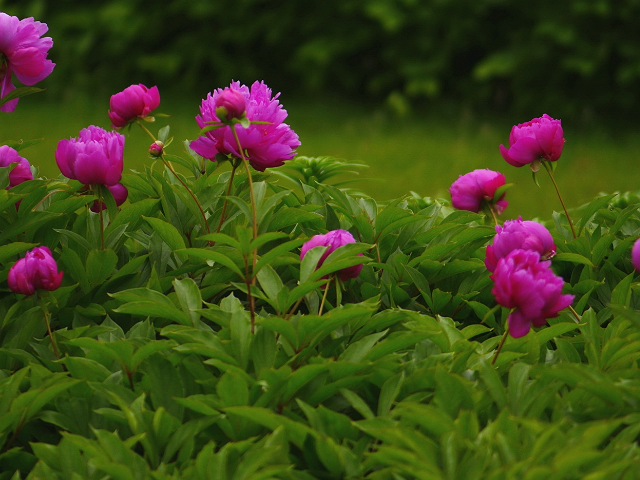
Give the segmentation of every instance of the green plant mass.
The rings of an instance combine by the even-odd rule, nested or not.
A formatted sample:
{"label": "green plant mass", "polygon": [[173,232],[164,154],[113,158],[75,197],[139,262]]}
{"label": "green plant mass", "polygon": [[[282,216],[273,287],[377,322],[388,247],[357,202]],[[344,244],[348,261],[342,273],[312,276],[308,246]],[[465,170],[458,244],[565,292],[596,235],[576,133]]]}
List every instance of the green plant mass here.
{"label": "green plant mass", "polygon": [[[91,101],[65,110],[37,90],[51,72],[45,24],[0,13],[1,136],[0,153],[0,479],[142,480],[275,479],[477,479],[638,479],[639,450],[640,346],[640,196],[627,183],[602,161],[614,153],[547,114],[513,126],[468,119],[447,130],[432,116],[416,122],[387,115],[289,103],[261,81],[223,83],[191,108],[184,99],[164,101],[161,87],[134,84],[106,98],[99,109]],[[366,164],[381,180],[355,183]],[[606,194],[584,186],[592,162],[595,182]],[[627,145],[618,145],[618,165],[631,165],[633,158],[624,159]]]}

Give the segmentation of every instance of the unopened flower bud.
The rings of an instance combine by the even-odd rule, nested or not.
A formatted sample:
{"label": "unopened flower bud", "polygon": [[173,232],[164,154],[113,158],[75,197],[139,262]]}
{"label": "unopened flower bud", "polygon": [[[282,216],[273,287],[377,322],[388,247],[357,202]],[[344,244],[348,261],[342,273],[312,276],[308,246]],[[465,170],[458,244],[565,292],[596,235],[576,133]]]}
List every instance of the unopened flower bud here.
{"label": "unopened flower bud", "polygon": [[27,295],[32,295],[39,289],[51,291],[55,290],[60,286],[63,276],[63,272],[59,272],[57,265],[48,248],[44,247],[36,247],[31,251],[26,253],[25,257],[17,261],[11,268],[8,273],[7,282],[12,292]]}
{"label": "unopened flower bud", "polygon": [[225,88],[217,98],[215,104],[215,109],[216,115],[222,122],[231,120],[234,118],[240,119],[244,117],[246,113],[246,103],[244,95],[240,91],[230,88]]}
{"label": "unopened flower bud", "polygon": [[150,145],[149,149],[149,153],[151,157],[158,158],[162,156],[163,152],[164,143],[158,140],[156,141]]}

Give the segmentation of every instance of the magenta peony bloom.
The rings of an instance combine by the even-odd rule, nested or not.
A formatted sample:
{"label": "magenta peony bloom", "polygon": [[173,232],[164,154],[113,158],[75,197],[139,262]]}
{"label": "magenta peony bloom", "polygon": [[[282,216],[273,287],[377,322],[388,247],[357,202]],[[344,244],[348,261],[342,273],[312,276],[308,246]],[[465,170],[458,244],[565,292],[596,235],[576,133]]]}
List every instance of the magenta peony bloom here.
{"label": "magenta peony bloom", "polygon": [[28,180],[33,180],[33,175],[31,171],[29,162],[25,158],[21,157],[16,150],[6,145],[0,146],[0,167],[7,167],[14,163],[16,164],[10,172],[9,175],[9,188],[16,186]]}
{"label": "magenta peony bloom", "polygon": [[215,112],[218,119],[222,121],[226,120],[229,121],[234,118],[239,119],[243,118],[246,112],[246,101],[244,95],[239,91],[229,87],[224,89],[220,95],[216,98],[215,105]]}
{"label": "magenta peony bloom", "polygon": [[120,92],[111,96],[110,101],[110,109],[108,114],[114,128],[120,128],[125,126],[139,117],[142,118],[149,116],[150,112],[158,107],[160,102],[159,89],[155,86],[149,89],[142,84],[138,85],[131,85]]}
{"label": "magenta peony bloom", "polygon": [[497,232],[493,241],[493,245],[487,246],[486,251],[485,265],[490,272],[494,272],[498,261],[502,258],[506,257],[511,251],[518,249],[535,251],[539,253],[542,260],[547,260],[553,257],[556,252],[556,247],[549,231],[542,225],[533,221],[523,221],[520,217],[516,220],[509,220],[505,222],[503,227],[497,225],[495,228]]}
{"label": "magenta peony bloom", "polygon": [[[327,232],[325,235],[315,235],[308,241],[304,243],[301,249],[300,258],[302,260],[310,248],[321,246],[328,246],[328,248],[321,257],[316,267],[319,268],[330,254],[338,248],[347,244],[356,242],[355,238],[347,231],[339,229]],[[343,281],[357,277],[362,269],[362,264],[348,267],[337,272],[339,277]]]}
{"label": "magenta peony bloom", "polygon": [[[262,82],[256,81],[250,88],[235,81],[227,90],[235,90],[243,95],[246,105],[246,117],[251,121],[270,122],[266,124],[253,124],[246,128],[236,124],[235,127],[240,143],[250,164],[258,171],[263,171],[267,168],[281,166],[284,162],[295,156],[295,150],[300,144],[297,134],[283,121],[287,117],[287,113],[277,99],[279,95],[271,96],[271,90]],[[190,143],[190,147],[202,157],[214,160],[217,153],[242,158],[230,126],[225,126],[208,132]],[[218,89],[201,102],[200,113],[196,118],[198,125],[203,128],[214,123],[220,123],[221,119],[216,114],[216,110],[219,106],[219,98],[226,90]]]}
{"label": "magenta peony bloom", "polygon": [[[32,17],[21,20],[14,16],[10,16],[0,11],[0,98],[3,98],[15,88],[12,82],[12,73],[25,85],[31,86],[42,80],[52,72],[55,64],[46,58],[49,50],[54,43],[50,37],[40,37],[48,31],[48,25],[35,21]],[[13,112],[19,100],[14,99],[0,106],[0,111]]]}
{"label": "magenta peony bloom", "polygon": [[634,243],[631,254],[632,256],[632,262],[634,266],[635,269],[640,271],[640,239],[639,239]]}
{"label": "magenta peony bloom", "polygon": [[[470,211],[477,213],[482,209],[482,202],[493,203],[493,197],[497,189],[505,184],[505,178],[503,174],[487,169],[478,169],[464,175],[460,175],[458,179],[454,181],[449,190],[452,198],[452,204],[454,208]],[[493,205],[498,214],[502,213],[509,203],[504,200],[504,193],[497,202]]]}
{"label": "magenta peony bloom", "polygon": [[80,131],[78,138],[64,139],[59,141],[55,155],[56,161],[63,175],[71,179],[75,179],[85,184],[103,184],[109,186],[115,185],[121,180],[123,165],[124,135],[116,132],[108,132],[99,127],[90,126]]}
{"label": "magenta peony bloom", "polygon": [[36,247],[25,255],[25,257],[17,261],[11,268],[8,274],[7,281],[11,291],[25,295],[30,295],[34,294],[36,290],[41,289],[51,291],[55,290],[60,286],[63,276],[63,272],[58,272],[57,264],[51,255],[51,251],[46,247]]}
{"label": "magenta peony bloom", "polygon": [[[128,190],[125,186],[120,183],[111,186],[107,186],[113,197],[117,206],[121,205],[125,202],[128,197]],[[104,202],[101,203],[97,200],[92,204],[91,209],[94,213],[98,213],[102,210],[107,208]]]}
{"label": "magenta peony bloom", "polygon": [[500,144],[500,153],[507,162],[516,167],[521,167],[537,160],[557,161],[561,155],[564,143],[563,132],[560,120],[556,120],[545,114],[539,118],[535,118],[528,122],[513,126],[509,138],[509,149]]}
{"label": "magenta peony bloom", "polygon": [[492,291],[498,303],[504,307],[513,309],[508,318],[509,331],[512,337],[517,338],[524,336],[529,332],[531,326],[540,327],[546,323],[546,319],[556,317],[561,310],[571,305],[574,295],[562,295],[564,281],[550,270],[550,261],[540,261],[540,256],[538,252],[527,250],[514,250],[498,261],[495,271],[490,278],[495,282]]}

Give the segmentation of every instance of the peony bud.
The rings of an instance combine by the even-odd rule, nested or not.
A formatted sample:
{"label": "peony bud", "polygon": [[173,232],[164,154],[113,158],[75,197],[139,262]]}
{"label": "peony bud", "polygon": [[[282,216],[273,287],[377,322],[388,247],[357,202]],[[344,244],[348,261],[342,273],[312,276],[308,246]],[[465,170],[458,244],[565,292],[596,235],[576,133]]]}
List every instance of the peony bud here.
{"label": "peony bud", "polygon": [[228,87],[223,90],[221,94],[217,97],[214,105],[216,115],[221,122],[230,121],[234,118],[239,119],[243,118],[246,114],[246,103],[244,95],[239,91]]}
{"label": "peony bud", "polygon": [[25,295],[32,295],[39,289],[51,291],[55,290],[60,286],[63,276],[63,272],[58,272],[58,267],[48,247],[36,247],[31,251],[26,253],[25,257],[17,261],[11,268],[8,274],[7,281],[11,291]]}
{"label": "peony bud", "polygon": [[[560,120],[556,120],[545,114],[541,117],[532,119],[531,121],[513,126],[509,138],[509,149],[500,144],[500,152],[504,159],[510,164],[517,167],[521,167],[528,164],[534,164],[538,160],[557,161],[561,155],[564,143],[563,132]],[[532,167],[537,169],[537,165]]]}
{"label": "peony bud", "polygon": [[7,167],[14,163],[16,164],[10,172],[9,175],[9,188],[16,186],[28,180],[33,180],[33,175],[31,171],[29,162],[25,158],[21,157],[16,150],[6,145],[0,146],[0,167]]}
{"label": "peony bud", "polygon": [[[308,241],[303,244],[300,255],[301,261],[311,248],[321,246],[329,247],[320,258],[316,268],[320,268],[329,255],[338,248],[347,244],[356,242],[355,238],[347,231],[339,229],[328,232],[323,235],[315,235]],[[337,272],[339,278],[343,281],[357,277],[362,269],[362,264],[348,267]]]}
{"label": "peony bud", "polygon": [[160,100],[160,96],[156,86],[148,89],[145,85],[140,84],[138,85],[131,85],[120,92],[111,96],[110,101],[110,109],[108,114],[114,128],[120,128],[125,126],[137,118],[143,118],[148,116],[153,110],[159,106]]}
{"label": "peony bud", "polygon": [[[117,206],[121,205],[125,202],[128,197],[128,189],[123,185],[119,183],[111,186],[107,186],[113,197]],[[95,213],[99,213],[102,209],[103,210],[107,208],[104,202],[101,203],[96,199],[90,209]]]}
{"label": "peony bud", "polygon": [[497,189],[505,184],[505,178],[503,174],[487,169],[478,169],[464,175],[460,175],[458,179],[452,184],[449,190],[452,200],[453,207],[462,210],[471,211],[477,213],[481,210],[484,202],[494,205],[495,210],[498,214],[502,213],[509,203],[504,200],[504,193],[495,203],[493,198]]}
{"label": "peony bud", "polygon": [[163,151],[164,143],[158,140],[156,141],[150,145],[149,150],[149,154],[151,157],[158,158],[162,156],[163,155]]}

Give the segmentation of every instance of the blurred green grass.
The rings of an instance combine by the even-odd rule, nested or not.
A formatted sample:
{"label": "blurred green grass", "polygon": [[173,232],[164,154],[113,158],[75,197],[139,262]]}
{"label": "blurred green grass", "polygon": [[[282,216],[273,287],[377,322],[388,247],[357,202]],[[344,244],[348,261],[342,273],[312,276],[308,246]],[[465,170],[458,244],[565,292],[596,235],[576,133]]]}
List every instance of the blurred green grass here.
{"label": "blurred green grass", "polygon": [[[353,104],[343,99],[325,99],[318,101],[288,98],[285,93],[280,99],[289,113],[287,121],[299,135],[302,143],[298,153],[307,156],[331,156],[368,164],[353,186],[381,201],[399,197],[413,191],[422,196],[449,198],[447,189],[458,176],[478,168],[487,168],[503,172],[508,182],[516,185],[506,194],[510,204],[502,218],[550,218],[552,211],[560,211],[561,207],[550,180],[542,170],[539,174],[539,187],[533,183],[528,167],[518,169],[506,164],[498,152],[498,145],[507,142],[512,124],[524,122],[530,118],[497,119],[461,114],[414,111],[410,117],[397,118],[384,108]],[[602,192],[637,190],[640,171],[640,138],[629,126],[622,132],[591,126],[586,130],[564,123],[565,147],[556,169],[556,180],[569,208],[575,208]],[[14,113],[0,115],[0,140],[43,138],[41,143],[21,152],[44,176],[55,177],[59,172],[55,163],[54,154],[58,140],[77,136],[79,130],[91,124],[111,128],[107,116],[108,98],[103,103],[81,98],[71,102],[61,102],[42,94],[24,98]],[[181,140],[196,138],[198,129],[194,120],[201,100],[194,92],[180,97],[164,96],[159,111],[170,114],[170,118],[157,118],[156,124],[146,124],[153,133],[169,123],[175,140],[168,153],[181,154]],[[138,169],[152,160],[146,154],[151,139],[136,126],[126,135],[125,154],[125,170]],[[537,112],[531,116],[538,116],[546,112]]]}

